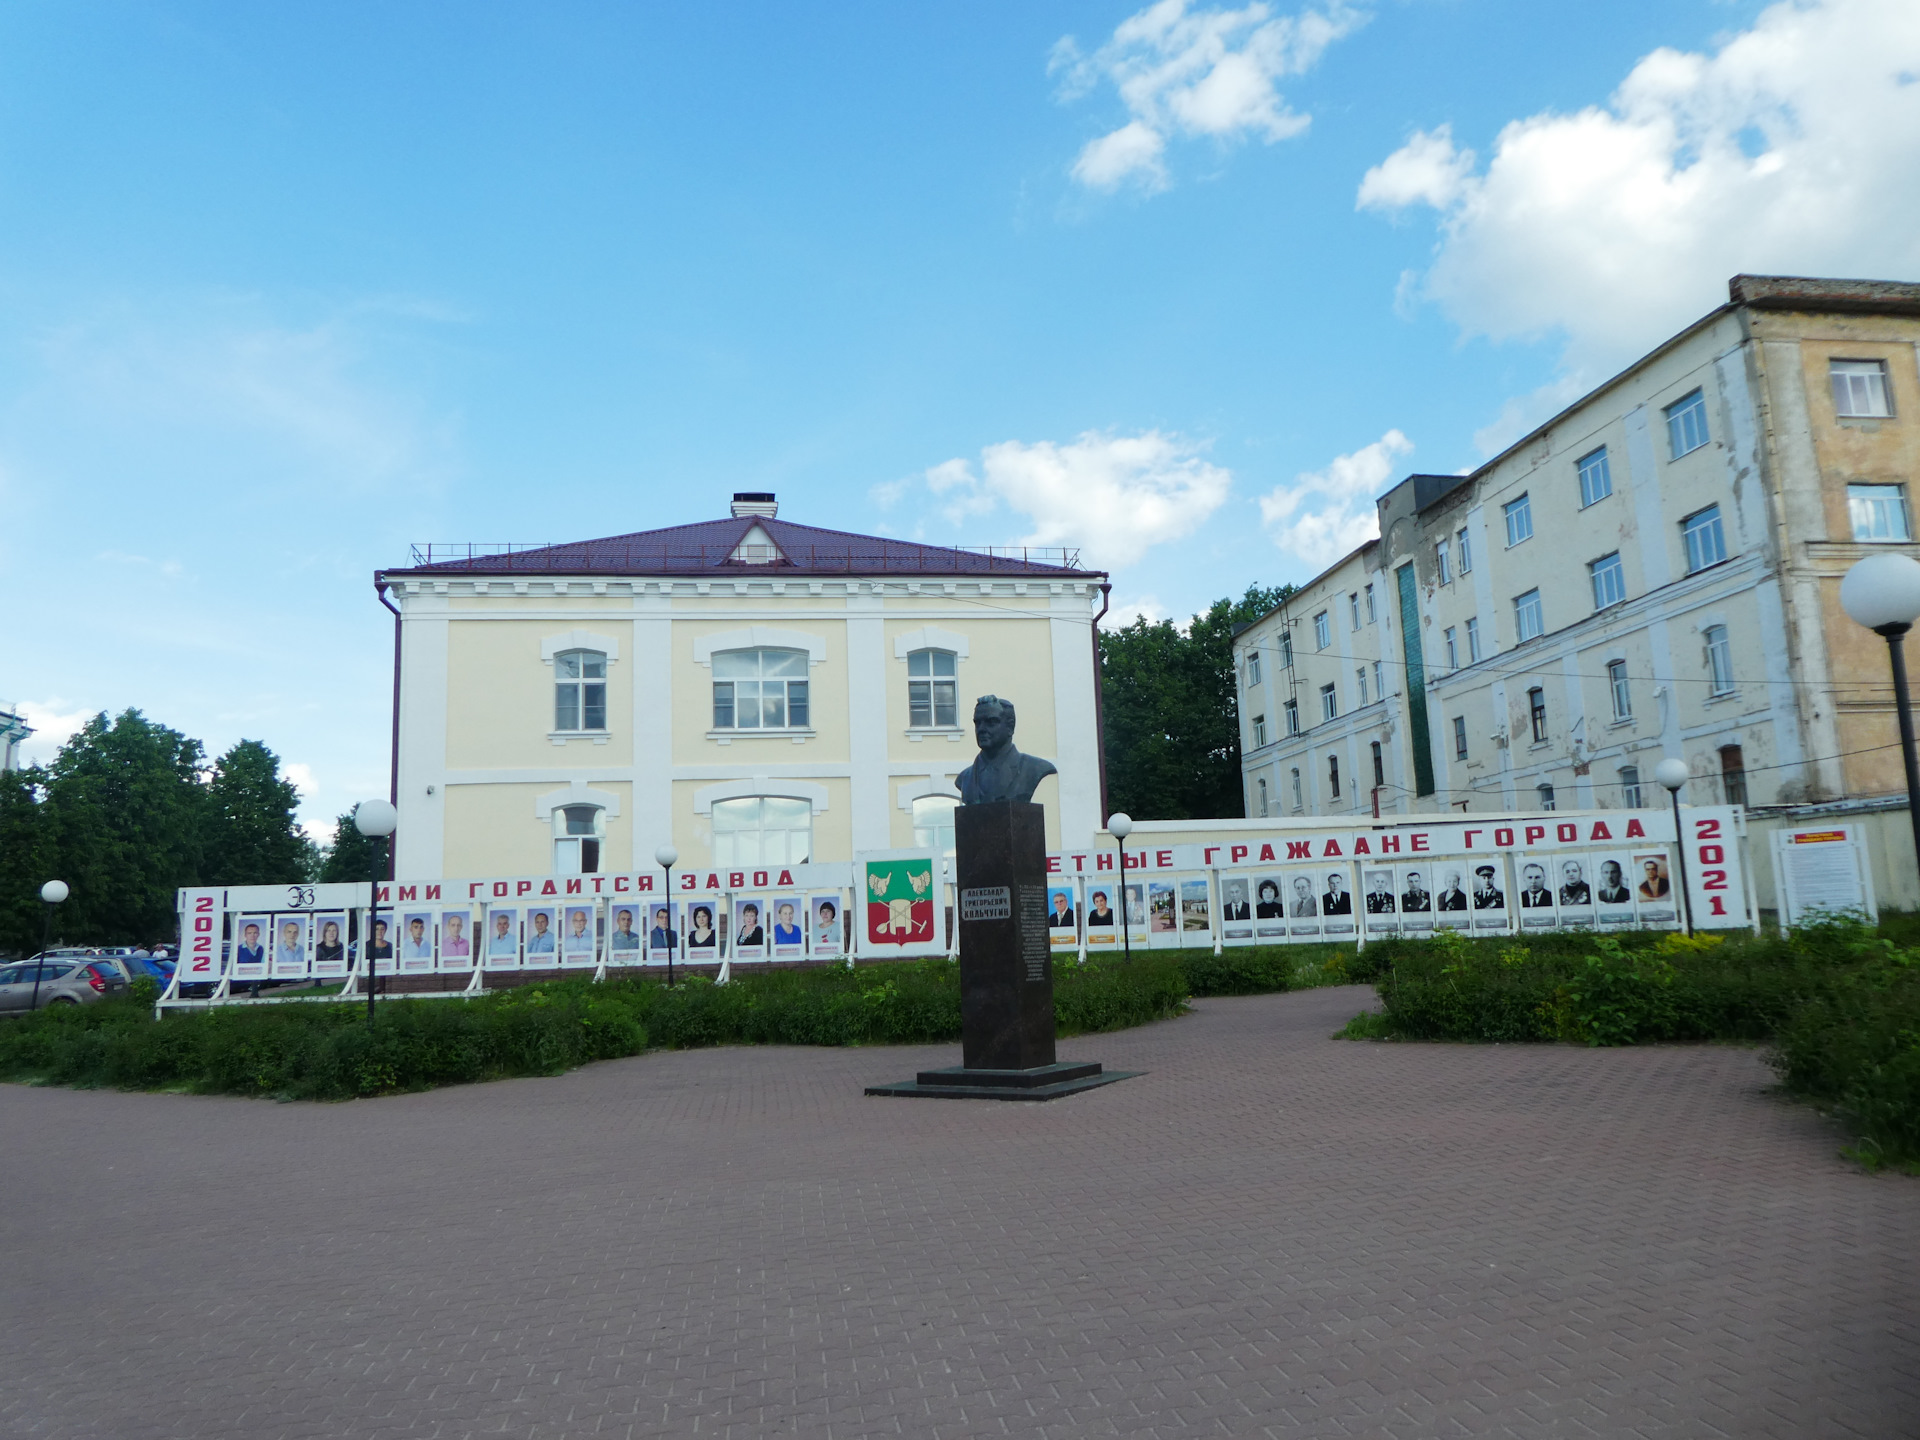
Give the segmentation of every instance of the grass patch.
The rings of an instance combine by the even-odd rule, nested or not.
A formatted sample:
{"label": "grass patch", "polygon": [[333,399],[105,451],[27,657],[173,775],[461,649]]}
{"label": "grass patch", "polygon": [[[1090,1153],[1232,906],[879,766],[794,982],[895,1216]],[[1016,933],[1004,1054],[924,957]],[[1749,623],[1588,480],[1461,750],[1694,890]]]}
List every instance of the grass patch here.
{"label": "grass patch", "polygon": [[[958,966],[946,959],[751,973],[720,987],[702,977],[669,989],[653,977],[594,983],[582,978],[532,985],[475,998],[382,1001],[371,1031],[358,1005],[298,1002],[152,1015],[150,993],[123,1000],[43,1011],[0,1026],[0,1079],[90,1087],[180,1090],[300,1099],[341,1099],[515,1076],[553,1075],[595,1060],[634,1055],[649,1049],[738,1044],[852,1045],[954,1041],[960,1034]],[[1129,962],[1114,958],[1058,967],[1055,986],[1056,1033],[1067,1035],[1120,1029],[1180,1014],[1189,995],[1186,978],[1172,956],[1153,952]]]}

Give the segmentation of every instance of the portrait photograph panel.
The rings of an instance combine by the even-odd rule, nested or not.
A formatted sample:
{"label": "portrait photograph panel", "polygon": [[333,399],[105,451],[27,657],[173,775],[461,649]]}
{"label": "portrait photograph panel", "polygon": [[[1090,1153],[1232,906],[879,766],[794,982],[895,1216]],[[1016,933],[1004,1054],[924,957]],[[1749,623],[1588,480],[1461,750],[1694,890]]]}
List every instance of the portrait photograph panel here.
{"label": "portrait photograph panel", "polygon": [[1678,898],[1675,894],[1666,848],[1632,851],[1630,875],[1633,879],[1638,920],[1643,927],[1666,928],[1678,924]]}
{"label": "portrait photograph panel", "polygon": [[1557,929],[1558,923],[1551,856],[1521,854],[1513,857],[1516,892],[1513,899],[1523,933]]}
{"label": "portrait photograph panel", "polygon": [[1400,867],[1395,870],[1395,888],[1402,933],[1425,934],[1431,931],[1434,923],[1433,875],[1431,869],[1424,865]]}
{"label": "portrait photograph panel", "polygon": [[1089,949],[1110,949],[1120,944],[1118,887],[1113,880],[1097,879],[1089,882],[1084,911],[1084,931]]}
{"label": "portrait photograph panel", "polygon": [[769,938],[772,958],[781,960],[801,958],[805,954],[806,928],[806,907],[803,897],[797,894],[770,896],[768,903],[770,918]]}
{"label": "portrait photograph panel", "polygon": [[1254,934],[1256,943],[1276,943],[1286,938],[1286,907],[1284,901],[1284,879],[1279,873],[1255,875],[1251,881],[1254,909]]}
{"label": "portrait photograph panel", "polygon": [[1591,857],[1584,853],[1568,854],[1562,853],[1551,857],[1550,881],[1554,886],[1560,924],[1564,929],[1591,929],[1595,926],[1594,874]]}
{"label": "portrait photograph panel", "polygon": [[766,959],[768,951],[767,920],[767,906],[764,897],[756,895],[735,900],[730,930],[731,938],[730,955],[736,962],[752,962]]}
{"label": "portrait photograph panel", "polygon": [[1254,943],[1253,882],[1250,876],[1243,874],[1222,875],[1221,882],[1220,921],[1223,945],[1249,945]]}
{"label": "portrait photograph panel", "polygon": [[273,940],[273,916],[266,914],[242,914],[234,923],[231,974],[235,980],[265,978],[268,972],[268,953]]}
{"label": "portrait photograph panel", "polygon": [[1184,879],[1179,882],[1181,935],[1183,946],[1212,946],[1212,923],[1209,881],[1203,876]]}
{"label": "portrait photograph panel", "polygon": [[567,904],[561,910],[561,954],[563,966],[588,967],[596,963],[598,950],[594,907],[582,904]]}
{"label": "portrait photograph panel", "polygon": [[1626,851],[1595,851],[1589,855],[1596,920],[1599,928],[1608,929],[1636,928],[1638,924],[1631,856]]}
{"label": "portrait photograph panel", "polygon": [[274,978],[305,978],[309,973],[309,954],[311,915],[306,913],[276,915],[271,960],[271,972]]}
{"label": "portrait photograph panel", "polygon": [[686,927],[684,945],[685,958],[691,963],[718,963],[721,955],[721,945],[717,921],[719,902],[714,899],[700,899],[685,902]]}
{"label": "portrait photograph panel", "polygon": [[1432,895],[1433,924],[1436,929],[1470,929],[1472,924],[1472,865],[1467,859],[1450,857],[1434,863],[1431,873],[1433,878]]}
{"label": "portrait photograph panel", "polygon": [[324,977],[340,977],[347,973],[347,945],[348,929],[346,913],[337,911],[319,913],[314,916],[315,938],[311,974]]}
{"label": "portrait photograph panel", "polygon": [[1055,883],[1049,885],[1046,892],[1049,947],[1055,950],[1077,950],[1079,941],[1079,918],[1076,892],[1072,883]]}
{"label": "portrait photograph panel", "polygon": [[1283,894],[1287,915],[1288,939],[1319,939],[1322,931],[1319,884],[1323,881],[1321,872],[1301,870],[1287,872],[1284,878]]}
{"label": "portrait photograph panel", "polygon": [[553,906],[534,906],[527,909],[523,933],[523,957],[527,968],[552,968],[558,962],[558,927],[557,908]]}
{"label": "portrait photograph panel", "polygon": [[490,907],[487,912],[483,961],[487,969],[520,969],[519,926],[519,913],[517,907]]}
{"label": "portrait photograph panel", "polygon": [[1362,909],[1367,930],[1371,934],[1398,934],[1400,930],[1399,904],[1394,871],[1387,867],[1362,868]]}
{"label": "portrait photograph panel", "polygon": [[612,902],[608,908],[605,962],[611,966],[629,966],[642,964],[645,937],[652,924],[654,910],[668,909],[668,903],[659,901],[637,901],[629,899]]}
{"label": "portrait photograph panel", "polygon": [[1471,856],[1471,891],[1469,896],[1473,929],[1477,932],[1509,931],[1511,927],[1504,857]]}
{"label": "portrait photograph panel", "polygon": [[1145,881],[1137,879],[1126,881],[1123,887],[1117,887],[1124,897],[1122,903],[1125,913],[1116,917],[1125,928],[1129,938],[1133,940],[1149,938],[1151,918],[1147,897]]}
{"label": "portrait photograph panel", "polygon": [[392,910],[381,908],[377,914],[371,911],[363,913],[363,921],[370,919],[368,927],[371,936],[366,948],[371,957],[372,972],[376,975],[390,975],[395,973],[397,947],[394,942],[395,914]]}
{"label": "portrait photograph panel", "polygon": [[845,954],[844,908],[842,898],[838,892],[812,895],[808,904],[809,953],[815,958],[837,958]]}
{"label": "portrait photograph panel", "polygon": [[438,951],[438,968],[442,971],[469,971],[473,965],[473,945],[474,927],[471,913],[467,908],[442,909],[439,916]]}
{"label": "portrait photograph panel", "polygon": [[402,971],[415,973],[431,971],[434,965],[433,915],[426,911],[406,911],[400,915],[400,939],[399,962]]}

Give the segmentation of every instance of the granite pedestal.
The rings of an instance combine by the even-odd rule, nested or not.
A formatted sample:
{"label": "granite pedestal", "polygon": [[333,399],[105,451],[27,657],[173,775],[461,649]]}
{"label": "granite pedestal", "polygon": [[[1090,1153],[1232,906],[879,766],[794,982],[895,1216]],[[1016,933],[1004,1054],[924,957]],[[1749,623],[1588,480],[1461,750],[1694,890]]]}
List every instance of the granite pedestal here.
{"label": "granite pedestal", "polygon": [[1137,1072],[1106,1072],[1095,1062],[1057,1063],[1046,880],[1044,810],[1035,803],[1001,801],[959,807],[955,812],[957,872],[956,879],[962,1021],[962,1066],[921,1072],[915,1080],[867,1088],[869,1095],[1042,1101],[1111,1083]]}

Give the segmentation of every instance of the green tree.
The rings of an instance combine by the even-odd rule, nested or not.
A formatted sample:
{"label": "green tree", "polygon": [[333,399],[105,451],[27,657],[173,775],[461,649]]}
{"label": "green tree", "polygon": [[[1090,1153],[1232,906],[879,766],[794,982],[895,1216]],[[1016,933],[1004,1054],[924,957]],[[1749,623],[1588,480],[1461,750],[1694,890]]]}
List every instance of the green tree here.
{"label": "green tree", "polygon": [[203,872],[208,805],[201,744],[128,708],[110,723],[104,711],[91,719],[63,747],[46,772],[43,812],[54,866],[73,892],[58,914],[57,927],[64,938],[75,943],[115,944],[150,940],[175,933],[175,888],[198,883]]}
{"label": "green tree", "polygon": [[1235,628],[1261,618],[1293,593],[1295,586],[1251,586],[1239,600],[1221,599],[1183,627],[1139,618],[1121,630],[1100,633],[1104,735],[1109,808],[1143,819],[1235,818],[1244,814],[1232,641]]}
{"label": "green tree", "polygon": [[54,877],[48,830],[37,790],[43,777],[37,767],[24,770],[0,772],[0,956],[27,955],[38,950],[42,939],[44,916],[38,893],[43,882]]}
{"label": "green tree", "polygon": [[360,834],[354,824],[353,815],[350,811],[337,817],[332,840],[321,861],[318,879],[324,883],[365,881],[370,877],[377,856],[380,863],[379,875],[385,876],[386,838],[370,839]]}
{"label": "green tree", "polygon": [[299,828],[295,815],[298,799],[296,787],[281,776],[278,758],[260,741],[241,740],[216,761],[207,791],[208,825],[205,848],[205,885],[258,885],[310,880],[318,866],[318,850]]}

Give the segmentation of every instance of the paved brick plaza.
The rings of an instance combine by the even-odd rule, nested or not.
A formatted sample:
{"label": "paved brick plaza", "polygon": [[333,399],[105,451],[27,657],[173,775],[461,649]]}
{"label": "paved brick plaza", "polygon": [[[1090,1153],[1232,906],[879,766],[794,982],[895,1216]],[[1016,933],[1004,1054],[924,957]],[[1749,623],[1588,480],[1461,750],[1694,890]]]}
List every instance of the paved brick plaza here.
{"label": "paved brick plaza", "polygon": [[0,1434],[11,1437],[529,1436],[1915,1436],[1920,1424],[1920,1180],[1859,1175],[1836,1157],[1837,1135],[1808,1110],[1775,1099],[1757,1054],[1719,1046],[1622,1050],[1345,1044],[1325,1037],[1370,997],[1350,989],[1200,1003],[1187,1019],[1061,1047],[1150,1075],[1047,1106],[863,1098],[860,1087],[952,1059],[950,1048],[704,1051],[605,1064],[563,1077],[332,1106],[0,1087]]}

